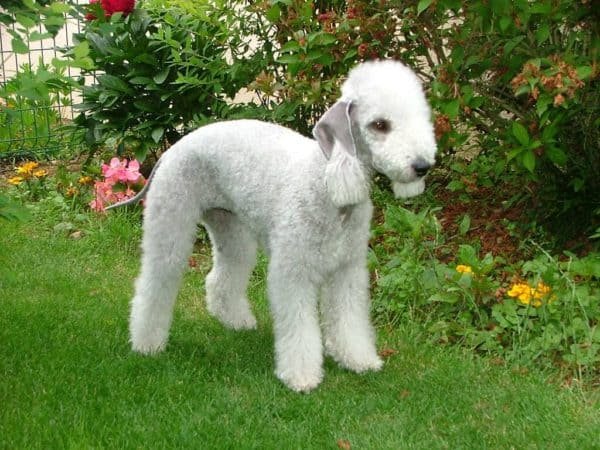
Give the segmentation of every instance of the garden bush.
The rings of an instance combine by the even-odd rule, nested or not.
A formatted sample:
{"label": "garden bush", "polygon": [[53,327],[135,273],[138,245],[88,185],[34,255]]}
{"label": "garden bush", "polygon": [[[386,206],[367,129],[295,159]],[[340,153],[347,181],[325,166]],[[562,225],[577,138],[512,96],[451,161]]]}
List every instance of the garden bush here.
{"label": "garden bush", "polygon": [[119,155],[127,149],[143,161],[149,150],[164,149],[191,128],[210,120],[227,118],[234,108],[229,101],[241,87],[248,84],[247,69],[227,62],[228,52],[235,47],[227,18],[229,13],[223,2],[197,5],[191,2],[142,1],[130,15],[119,13],[104,17],[103,13],[88,14],[83,33],[76,36],[77,44],[70,53],[74,64],[82,67],[83,74],[95,75],[95,83],[83,87],[83,102],[78,108],[83,112],[75,120],[76,124],[86,130],[86,142],[92,149],[107,142],[116,145]]}

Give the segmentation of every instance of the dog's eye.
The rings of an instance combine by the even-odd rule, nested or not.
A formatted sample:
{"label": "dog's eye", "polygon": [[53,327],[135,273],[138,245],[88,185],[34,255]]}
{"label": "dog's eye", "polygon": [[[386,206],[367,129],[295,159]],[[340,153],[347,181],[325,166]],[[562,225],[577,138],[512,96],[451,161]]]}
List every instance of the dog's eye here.
{"label": "dog's eye", "polygon": [[391,126],[390,122],[384,119],[377,119],[370,124],[370,127],[374,130],[381,133],[387,133],[391,130]]}

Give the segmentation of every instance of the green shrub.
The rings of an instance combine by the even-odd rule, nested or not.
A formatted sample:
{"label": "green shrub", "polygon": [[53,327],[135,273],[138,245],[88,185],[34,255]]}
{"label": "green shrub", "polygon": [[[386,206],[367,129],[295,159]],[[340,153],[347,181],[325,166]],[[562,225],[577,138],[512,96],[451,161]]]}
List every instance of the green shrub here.
{"label": "green shrub", "polygon": [[78,42],[71,53],[75,64],[81,66],[84,74],[95,75],[95,83],[83,87],[83,104],[78,106],[82,113],[76,118],[76,124],[86,129],[86,143],[93,148],[108,141],[116,142],[119,154],[126,148],[134,151],[138,159],[143,159],[148,151],[174,142],[191,127],[212,120],[228,117],[234,109],[228,101],[249,81],[243,69],[226,61],[227,52],[231,47],[229,24],[223,17],[230,13],[221,4],[196,6],[189,2],[171,2],[166,6],[156,2],[140,2],[134,12],[126,17],[116,14],[109,19],[104,18],[88,21],[83,32],[76,37]]}
{"label": "green shrub", "polygon": [[[499,0],[491,2],[472,2],[467,6],[451,1],[430,2],[421,0],[422,11],[411,28],[416,34],[418,25],[435,31],[425,43],[431,60],[438,63],[434,66],[429,64],[435,77],[432,83],[432,101],[438,113],[436,123],[442,149],[454,149],[473,139],[477,139],[482,152],[513,169],[517,169],[517,185],[530,184],[541,207],[536,210],[538,221],[555,220],[563,212],[558,223],[565,236],[567,227],[572,228],[571,237],[593,227],[594,211],[600,208],[600,187],[596,174],[600,169],[598,122],[600,85],[597,61],[600,49],[598,11],[590,4],[567,0],[536,2]],[[422,48],[416,47],[415,54],[425,56]],[[576,221],[563,219],[574,215],[580,218]]]}

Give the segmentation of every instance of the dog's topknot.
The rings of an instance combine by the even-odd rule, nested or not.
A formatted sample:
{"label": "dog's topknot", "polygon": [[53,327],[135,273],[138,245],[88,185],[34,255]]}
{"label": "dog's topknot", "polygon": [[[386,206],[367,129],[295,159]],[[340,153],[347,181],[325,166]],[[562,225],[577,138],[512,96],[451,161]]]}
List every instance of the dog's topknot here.
{"label": "dog's topknot", "polygon": [[430,109],[426,102],[421,81],[411,69],[398,61],[387,60],[383,61],[371,61],[360,64],[350,71],[346,80],[343,84],[341,90],[343,100],[350,101],[360,104],[376,97],[388,98],[388,102],[393,101],[395,96],[403,96],[405,103],[410,103],[414,109],[425,108],[426,112]]}

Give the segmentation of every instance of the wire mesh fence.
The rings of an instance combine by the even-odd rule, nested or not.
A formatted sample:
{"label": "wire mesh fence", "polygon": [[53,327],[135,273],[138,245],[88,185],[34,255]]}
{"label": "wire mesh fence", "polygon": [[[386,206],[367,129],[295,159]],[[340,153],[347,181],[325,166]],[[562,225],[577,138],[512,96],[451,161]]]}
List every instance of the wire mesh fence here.
{"label": "wire mesh fence", "polygon": [[[68,66],[58,70],[52,64],[53,60],[62,58],[63,52],[72,46],[72,35],[81,31],[82,23],[77,19],[70,18],[54,37],[30,41],[28,52],[14,51],[12,39],[19,27],[18,23],[8,25],[0,23],[0,159],[10,159],[35,156],[40,157],[55,155],[64,149],[71,148],[75,143],[71,132],[67,131],[64,126],[70,123],[74,116],[74,105],[79,102],[78,92],[68,85],[61,86],[54,83],[56,71],[70,79],[76,79],[79,75],[79,70]],[[40,23],[38,31],[39,35],[43,35],[45,31]],[[73,4],[87,3],[87,0],[73,0]]]}

